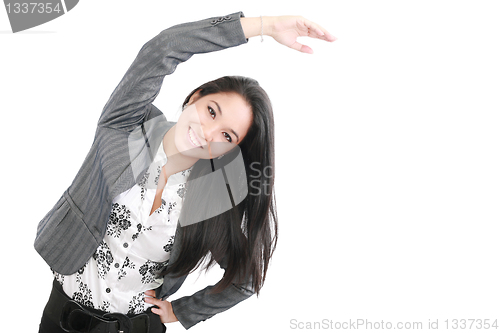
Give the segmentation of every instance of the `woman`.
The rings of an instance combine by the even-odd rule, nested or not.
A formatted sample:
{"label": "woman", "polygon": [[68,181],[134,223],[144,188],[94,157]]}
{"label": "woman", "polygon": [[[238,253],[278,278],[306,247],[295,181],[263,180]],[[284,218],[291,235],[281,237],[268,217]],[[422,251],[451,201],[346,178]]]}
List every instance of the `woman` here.
{"label": "woman", "polygon": [[[40,332],[161,332],[165,330],[163,323],[178,321],[187,329],[259,292],[264,282],[269,262],[276,243],[277,227],[273,193],[274,144],[272,109],[266,93],[255,80],[239,77],[223,77],[198,87],[185,99],[178,123],[169,122],[152,103],[158,94],[165,76],[172,73],[178,64],[189,59],[193,54],[211,52],[246,43],[250,37],[266,34],[282,44],[302,52],[311,53],[312,49],[296,42],[298,35],[332,41],[336,39],[319,26],[301,17],[244,18],[241,13],[178,25],[165,30],[144,45],[103,109],[91,149],[73,182],[38,226],[35,247],[53,270],[55,278],[52,291],[42,317]],[[226,271],[218,285],[208,287],[192,295],[169,302],[167,298],[178,290],[188,274],[198,267],[207,258],[207,268],[217,261]],[[260,191],[248,193],[249,184]]]}

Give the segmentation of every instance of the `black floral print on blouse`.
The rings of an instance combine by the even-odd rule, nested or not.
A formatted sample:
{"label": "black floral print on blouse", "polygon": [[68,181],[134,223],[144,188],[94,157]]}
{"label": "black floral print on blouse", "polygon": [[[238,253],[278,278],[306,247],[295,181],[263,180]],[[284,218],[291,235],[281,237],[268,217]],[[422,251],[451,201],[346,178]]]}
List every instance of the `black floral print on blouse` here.
{"label": "black floral print on blouse", "polygon": [[185,184],[180,184],[178,190],[177,189],[177,194],[180,198],[184,198],[186,191]]}
{"label": "black floral print on blouse", "polygon": [[106,301],[103,301],[103,304],[98,307],[98,309],[105,312],[109,312],[110,302]]}
{"label": "black floral print on blouse", "polygon": [[97,264],[98,270],[98,275],[99,277],[104,279],[109,271],[114,259],[113,258],[111,251],[108,245],[103,241],[102,241],[93,255],[93,257]]}
{"label": "black floral print on blouse", "polygon": [[138,185],[141,189],[141,200],[144,200],[146,191],[146,184],[147,184],[150,173],[148,172],[146,172],[143,177],[138,183]]}
{"label": "black floral print on blouse", "polygon": [[121,205],[115,202],[112,206],[112,211],[111,211],[108,223],[107,232],[108,236],[113,236],[111,237],[119,238],[123,230],[127,230],[131,225],[130,216],[131,214],[129,209],[125,205]]}
{"label": "black floral print on blouse", "polygon": [[135,264],[131,261],[129,257],[126,257],[126,258],[121,268],[120,269],[118,277],[118,280],[120,280],[127,275],[126,269],[132,270],[135,269]]}
{"label": "black floral print on blouse", "polygon": [[133,234],[132,236],[132,240],[135,241],[139,236],[141,234],[145,231],[151,231],[153,226],[145,227],[140,223],[138,224],[137,225],[137,233]]}
{"label": "black floral print on blouse", "polygon": [[85,284],[80,281],[79,286],[79,290],[73,294],[72,299],[76,301],[78,303],[88,307],[95,308],[93,303],[93,299],[91,290],[88,288],[87,284]]}
{"label": "black floral print on blouse", "polygon": [[133,296],[132,300],[129,303],[129,309],[128,314],[130,315],[135,314],[139,314],[145,311],[145,303],[144,299],[145,295],[143,292],[136,295],[138,296]]}
{"label": "black floral print on blouse", "polygon": [[157,278],[159,274],[168,264],[168,260],[164,262],[154,262],[150,260],[149,260],[139,268],[139,272],[142,276],[141,281],[144,284],[148,284],[154,282],[156,278]]}
{"label": "black floral print on blouse", "polygon": [[175,236],[171,236],[169,239],[167,244],[163,247],[164,251],[168,253],[169,252],[172,250],[173,245]]}
{"label": "black floral print on blouse", "polygon": [[159,166],[157,166],[157,175],[154,180],[156,186],[157,185],[158,185],[161,173],[161,167]]}
{"label": "black floral print on blouse", "polygon": [[169,202],[168,209],[168,214],[170,214],[172,210],[177,204],[177,202]]}
{"label": "black floral print on blouse", "polygon": [[162,197],[161,202],[162,202],[160,206],[160,207],[157,208],[154,213],[160,214],[164,209],[166,204],[166,202]]}

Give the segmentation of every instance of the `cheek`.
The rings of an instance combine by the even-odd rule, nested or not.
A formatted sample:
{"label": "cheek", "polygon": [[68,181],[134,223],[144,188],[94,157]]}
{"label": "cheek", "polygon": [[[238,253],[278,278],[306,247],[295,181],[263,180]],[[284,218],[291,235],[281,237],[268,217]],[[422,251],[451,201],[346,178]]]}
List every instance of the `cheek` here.
{"label": "cheek", "polygon": [[179,126],[179,124],[181,123],[177,122],[175,131],[174,142],[176,147],[178,151],[182,151],[185,149],[184,146],[184,141],[182,137],[182,126]]}
{"label": "cheek", "polygon": [[203,110],[202,106],[196,106],[196,104],[193,104],[190,110],[190,121],[197,124],[201,124],[201,121],[204,120],[204,115],[202,111]]}
{"label": "cheek", "polygon": [[228,152],[236,146],[237,145],[233,143],[223,142],[212,142],[210,145],[210,149],[211,153],[214,158],[219,156]]}
{"label": "cheek", "polygon": [[187,113],[183,112],[182,113],[179,117],[176,124],[176,128],[180,130],[178,131],[176,131],[176,137],[178,136],[177,132],[179,132],[181,131],[188,126],[189,121],[189,117]]}
{"label": "cheek", "polygon": [[200,122],[200,117],[202,114],[197,110],[201,107],[197,107],[195,103],[191,105],[187,106],[182,112],[178,120],[178,124],[179,122],[184,127],[188,127],[191,123],[195,123],[199,124]]}

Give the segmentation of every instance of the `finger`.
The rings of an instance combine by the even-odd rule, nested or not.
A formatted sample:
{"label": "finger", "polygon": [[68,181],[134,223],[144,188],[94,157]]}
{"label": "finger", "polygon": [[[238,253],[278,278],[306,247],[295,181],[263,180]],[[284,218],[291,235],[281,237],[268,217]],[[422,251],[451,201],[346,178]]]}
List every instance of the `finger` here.
{"label": "finger", "polygon": [[310,47],[306,45],[302,45],[300,51],[300,52],[304,53],[313,54],[313,51],[311,47],[310,49]]}
{"label": "finger", "polygon": [[155,314],[159,315],[161,314],[161,310],[157,308],[153,307],[151,307],[151,312]]}
{"label": "finger", "polygon": [[304,21],[304,25],[308,28],[310,33],[309,32],[310,37],[321,39],[323,40],[332,42],[336,40],[337,38],[335,37],[325,29],[318,24],[313,22],[306,19]]}
{"label": "finger", "polygon": [[145,292],[145,295],[155,297],[156,295],[155,291],[153,290],[149,290]]}
{"label": "finger", "polygon": [[317,29],[319,30],[315,30],[314,33],[310,34],[309,36],[313,38],[315,38],[326,41],[331,42],[332,42],[338,39],[337,38],[327,31],[323,29],[319,28]]}
{"label": "finger", "polygon": [[144,301],[147,303],[159,306],[161,305],[161,300],[155,299],[157,298],[150,297],[146,297],[145,296]]}
{"label": "finger", "polygon": [[307,28],[308,28],[309,34],[312,34],[318,37],[324,36],[324,33],[322,27],[321,27],[317,24],[311,21],[307,20],[305,20],[304,23]]}
{"label": "finger", "polygon": [[330,42],[337,40],[337,38],[327,31],[321,28],[319,28],[322,34],[320,35],[315,36],[315,38],[323,40]]}
{"label": "finger", "polygon": [[313,51],[309,46],[301,44],[302,43],[296,42],[294,44],[290,45],[290,48],[294,49],[303,53],[313,54]]}
{"label": "finger", "polygon": [[336,41],[338,39],[326,30],[322,30],[322,31],[324,34],[323,35],[318,37],[319,39],[324,40],[330,42]]}

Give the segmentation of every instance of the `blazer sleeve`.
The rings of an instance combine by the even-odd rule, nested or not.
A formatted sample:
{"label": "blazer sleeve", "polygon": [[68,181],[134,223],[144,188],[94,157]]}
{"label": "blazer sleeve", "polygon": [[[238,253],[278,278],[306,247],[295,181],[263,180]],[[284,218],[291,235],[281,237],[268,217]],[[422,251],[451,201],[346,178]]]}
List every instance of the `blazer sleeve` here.
{"label": "blazer sleeve", "polygon": [[164,77],[174,72],[178,64],[187,60],[194,54],[212,52],[239,45],[247,42],[239,19],[244,16],[241,11],[233,14],[221,17],[216,17],[188,23],[177,25],[162,31],[155,37],[143,45],[137,56],[118,85],[115,89],[104,107],[97,126],[113,128],[120,130],[131,131],[144,121],[151,109],[151,104],[159,93]]}
{"label": "blazer sleeve", "polygon": [[[219,293],[210,293],[216,286],[209,286],[201,290],[190,296],[186,296],[172,301],[171,304],[175,315],[184,328],[188,329],[200,322],[210,318],[216,314],[225,311],[244,300],[252,296],[255,292],[252,287],[251,279],[247,278],[245,283],[233,283],[225,289]],[[219,264],[221,268],[226,269],[226,261],[222,260]]]}

